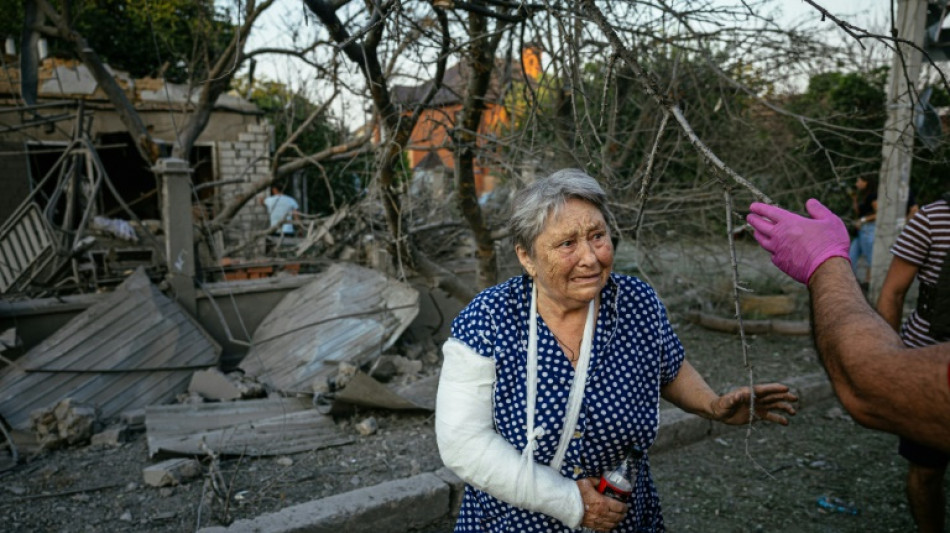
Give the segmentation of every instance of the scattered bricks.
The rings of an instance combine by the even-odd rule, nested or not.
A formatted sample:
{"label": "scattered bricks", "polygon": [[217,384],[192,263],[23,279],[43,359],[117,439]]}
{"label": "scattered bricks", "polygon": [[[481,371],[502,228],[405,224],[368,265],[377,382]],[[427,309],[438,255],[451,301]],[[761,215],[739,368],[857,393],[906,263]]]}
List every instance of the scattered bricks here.
{"label": "scattered bricks", "polygon": [[63,439],[70,445],[79,444],[88,442],[91,437],[97,418],[96,410],[91,407],[75,405],[63,412],[63,416],[58,421],[59,436]]}
{"label": "scattered bricks", "polygon": [[249,279],[248,276],[247,271],[243,269],[232,271],[224,272],[224,279],[227,281],[240,280],[244,280]]}
{"label": "scattered bricks", "polygon": [[208,369],[194,372],[188,388],[189,393],[197,393],[207,399],[225,401],[235,400],[241,398],[241,391],[219,370],[215,368]]}
{"label": "scattered bricks", "polygon": [[119,416],[120,423],[126,425],[130,431],[137,431],[145,429],[145,411],[144,407],[139,409],[134,409],[122,412]]}
{"label": "scattered bricks", "polygon": [[74,403],[72,399],[66,398],[50,408],[37,410],[30,414],[31,426],[42,448],[51,449],[67,445],[84,444],[90,440],[97,421],[97,413],[95,408]]}
{"label": "scattered bricks", "polygon": [[98,445],[112,447],[117,447],[126,441],[126,439],[128,432],[128,427],[124,425],[116,425],[108,428],[101,432],[94,434],[91,438],[90,445]]}
{"label": "scattered bricks", "polygon": [[56,425],[56,420],[55,415],[51,409],[39,409],[30,413],[31,426],[37,437],[37,441],[41,443],[51,443],[58,440],[58,431]]}
{"label": "scattered bricks", "polygon": [[184,481],[198,476],[201,472],[200,464],[197,460],[185,458],[174,458],[146,467],[143,471],[144,484],[155,487],[161,487],[178,485]]}
{"label": "scattered bricks", "polygon": [[265,278],[272,275],[274,270],[273,266],[261,266],[257,267],[247,267],[248,278],[253,279]]}

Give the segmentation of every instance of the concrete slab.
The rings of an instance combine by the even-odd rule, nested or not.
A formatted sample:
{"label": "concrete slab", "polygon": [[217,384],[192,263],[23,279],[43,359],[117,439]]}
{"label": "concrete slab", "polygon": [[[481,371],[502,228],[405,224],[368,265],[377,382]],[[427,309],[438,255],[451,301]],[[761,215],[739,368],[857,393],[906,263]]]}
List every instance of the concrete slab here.
{"label": "concrete slab", "polygon": [[249,520],[239,520],[227,527],[200,528],[199,533],[336,533],[344,531],[348,533],[370,533],[403,532],[413,528],[419,528],[438,520],[450,512],[450,486],[433,473],[426,473],[393,481],[289,507],[278,512],[268,514]]}

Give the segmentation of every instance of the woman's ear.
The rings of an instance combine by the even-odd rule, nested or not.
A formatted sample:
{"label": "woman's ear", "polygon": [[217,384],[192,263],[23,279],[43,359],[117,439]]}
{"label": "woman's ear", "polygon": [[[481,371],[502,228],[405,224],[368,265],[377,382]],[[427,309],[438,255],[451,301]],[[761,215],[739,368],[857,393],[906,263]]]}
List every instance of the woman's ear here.
{"label": "woman's ear", "polygon": [[515,250],[519,260],[523,268],[530,277],[535,277],[535,271],[534,264],[528,252],[521,245],[516,245]]}

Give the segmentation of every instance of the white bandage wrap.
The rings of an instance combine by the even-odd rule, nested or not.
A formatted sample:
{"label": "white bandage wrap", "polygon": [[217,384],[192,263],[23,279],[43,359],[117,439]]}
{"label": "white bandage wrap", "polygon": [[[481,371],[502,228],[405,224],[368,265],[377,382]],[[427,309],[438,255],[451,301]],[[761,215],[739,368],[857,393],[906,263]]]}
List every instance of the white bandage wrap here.
{"label": "white bandage wrap", "polygon": [[477,353],[460,341],[450,338],[443,346],[444,357],[437,397],[435,426],[438,446],[444,464],[468,484],[514,506],[552,516],[573,529],[579,526],[584,514],[582,498],[575,481],[565,477],[549,466],[535,463],[528,465],[522,459],[522,454],[494,430],[492,404],[495,370],[494,361]]}

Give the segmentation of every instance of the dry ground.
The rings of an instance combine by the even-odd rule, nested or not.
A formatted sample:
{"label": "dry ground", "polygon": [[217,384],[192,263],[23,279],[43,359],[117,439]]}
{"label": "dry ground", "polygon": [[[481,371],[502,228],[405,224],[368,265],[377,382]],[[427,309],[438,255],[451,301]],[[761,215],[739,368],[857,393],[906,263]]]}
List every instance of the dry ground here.
{"label": "dry ground", "polygon": [[[85,447],[55,451],[0,474],[0,527],[4,531],[106,532],[123,531],[181,532],[274,511],[286,506],[440,468],[431,415],[364,412],[336,422],[354,437],[353,444],[280,458],[229,458],[220,464],[229,491],[228,504],[209,496],[205,477],[175,487],[159,489],[142,485],[142,468],[150,464],[143,433],[118,448]],[[903,461],[895,454],[896,438],[858,427],[832,400],[818,405],[804,405],[790,427],[756,426],[750,435],[743,429],[650,458],[670,531],[725,532],[763,531],[815,532],[911,531],[912,525],[903,498]],[[750,368],[744,363],[740,341],[736,335],[708,331],[686,322],[685,311],[701,300],[705,311],[729,310],[728,289],[717,305],[707,289],[715,283],[694,284],[695,276],[712,276],[709,265],[685,265],[686,271],[671,272],[656,264],[644,275],[667,282],[661,291],[692,362],[717,391],[748,383]],[[809,338],[763,335],[746,338],[752,375],[758,383],[821,371]],[[856,509],[857,515],[825,510],[817,503],[822,498],[837,498]],[[376,417],[380,431],[361,437],[354,426],[368,416]],[[450,520],[425,529],[429,533],[451,530]],[[617,262],[622,267],[636,261],[629,256]],[[434,364],[423,372],[436,372]],[[721,256],[711,255],[721,265]]]}
{"label": "dry ground", "polygon": [[[180,532],[278,510],[285,506],[439,468],[431,416],[365,412],[337,422],[356,438],[353,444],[281,458],[229,459],[220,464],[232,492],[228,509],[217,499],[208,497],[204,477],[177,487],[158,489],[142,485],[142,468],[150,464],[143,433],[118,449],[86,447],[54,452],[22,465],[1,477],[0,520],[5,531],[135,531]],[[911,525],[903,500],[901,460],[894,454],[895,438],[858,427],[830,401],[820,405],[805,405],[789,428],[756,426],[749,437],[744,429],[652,457],[652,464],[671,531],[908,531]],[[718,390],[745,383],[747,372],[740,362],[737,336],[706,331],[686,324],[679,328],[694,363]],[[774,380],[819,369],[808,338],[765,336],[748,339],[757,381]],[[820,497],[836,497],[857,507],[858,515],[827,513],[817,503]],[[375,435],[360,437],[353,425],[368,416],[376,416],[380,429]],[[449,522],[433,525],[430,532],[450,530]]]}

